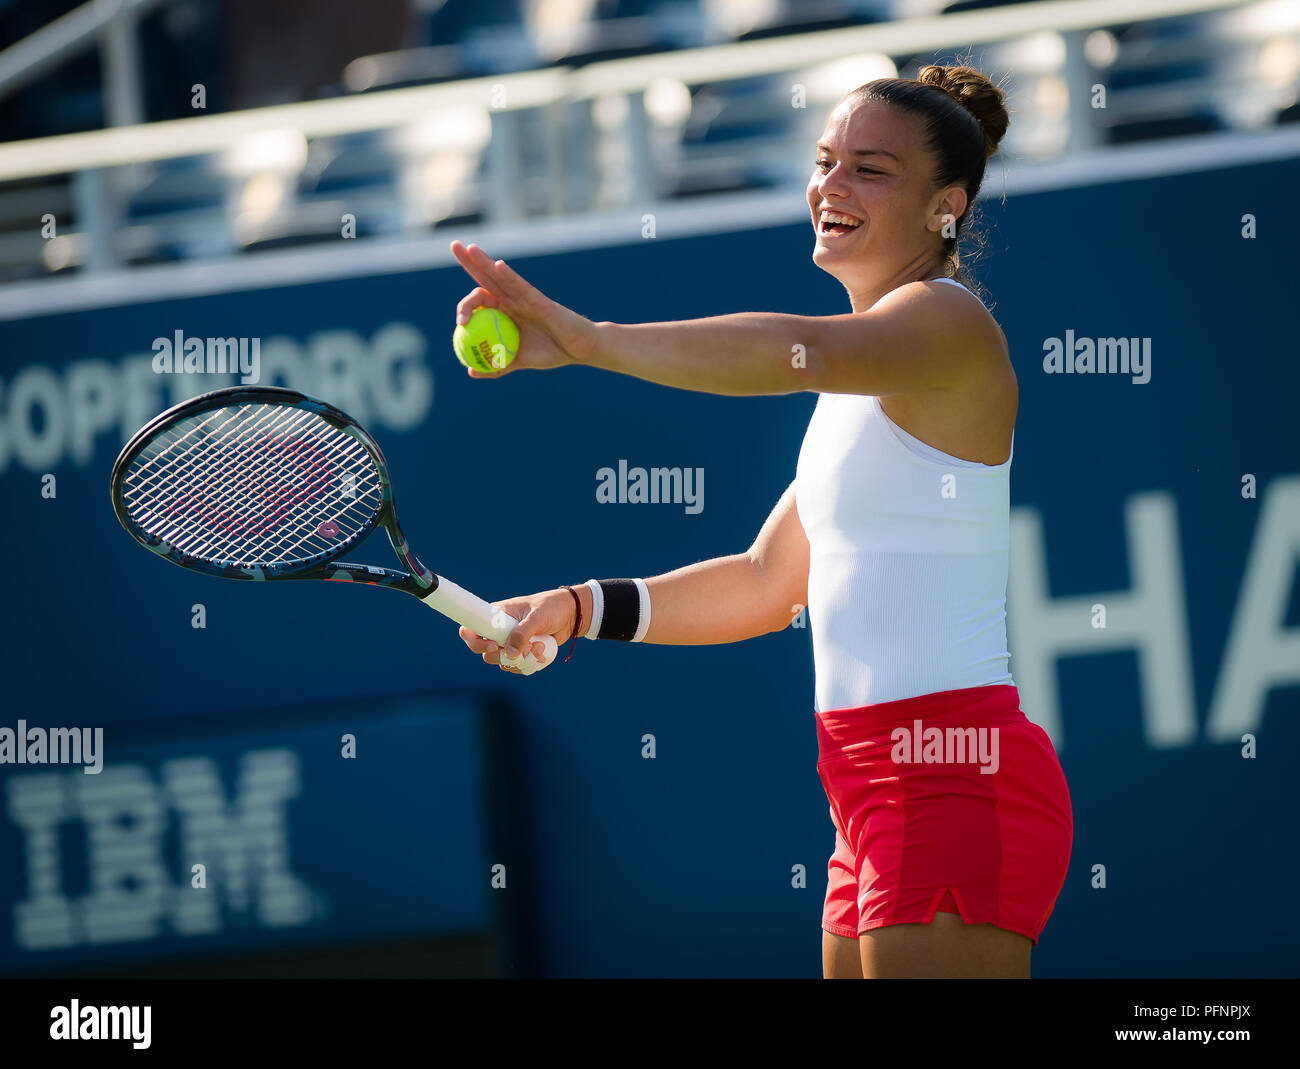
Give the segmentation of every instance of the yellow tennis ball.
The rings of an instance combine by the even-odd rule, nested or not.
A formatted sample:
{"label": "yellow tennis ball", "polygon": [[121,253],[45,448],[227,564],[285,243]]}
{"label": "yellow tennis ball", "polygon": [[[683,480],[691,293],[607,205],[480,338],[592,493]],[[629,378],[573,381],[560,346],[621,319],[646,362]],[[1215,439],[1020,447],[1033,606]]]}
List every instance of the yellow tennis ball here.
{"label": "yellow tennis ball", "polygon": [[516,356],[519,345],[519,332],[512,320],[501,310],[479,305],[472,313],[467,323],[455,327],[452,340],[453,348],[459,361],[468,368],[489,373],[506,368]]}

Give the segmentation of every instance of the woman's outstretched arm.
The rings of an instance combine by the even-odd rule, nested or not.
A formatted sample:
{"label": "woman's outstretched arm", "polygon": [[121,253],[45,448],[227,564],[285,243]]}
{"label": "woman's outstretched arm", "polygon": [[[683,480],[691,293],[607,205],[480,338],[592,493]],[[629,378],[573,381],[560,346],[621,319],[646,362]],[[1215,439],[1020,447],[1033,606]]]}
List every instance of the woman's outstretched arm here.
{"label": "woman's outstretched arm", "polygon": [[469,372],[474,378],[497,378],[516,370],[552,368],[572,364],[595,367],[671,387],[732,396],[779,395],[805,391],[882,396],[956,386],[973,381],[1004,360],[1000,330],[978,301],[955,287],[933,282],[901,286],[864,312],[830,316],[804,316],[780,313],[750,312],[689,320],[636,324],[591,321],[546,296],[501,260],[492,260],[480,247],[452,242],[452,253],[479,285],[459,302],[457,317],[463,323],[477,305],[497,306],[515,321],[521,336],[519,355],[511,367],[491,373]]}
{"label": "woman's outstretched arm", "polygon": [[[698,645],[736,642],[786,628],[806,602],[810,548],[796,510],[795,489],[792,483],[777,503],[748,551],[698,562],[646,580],[651,602],[650,625],[643,642],[671,645]],[[551,634],[561,645],[574,635],[575,607],[569,591],[562,588],[493,603],[521,621],[507,640],[506,658],[512,658],[540,635]],[[499,664],[501,651],[496,643],[462,627],[460,638],[489,664]],[[574,587],[581,601],[582,619],[579,635],[585,634],[591,617],[591,592],[585,585]]]}
{"label": "woman's outstretched arm", "polygon": [[736,642],[786,628],[806,602],[810,549],[795,507],[795,489],[792,483],[777,503],[748,552],[701,561],[646,580],[651,602],[651,621],[643,642],[672,645],[698,645]]}

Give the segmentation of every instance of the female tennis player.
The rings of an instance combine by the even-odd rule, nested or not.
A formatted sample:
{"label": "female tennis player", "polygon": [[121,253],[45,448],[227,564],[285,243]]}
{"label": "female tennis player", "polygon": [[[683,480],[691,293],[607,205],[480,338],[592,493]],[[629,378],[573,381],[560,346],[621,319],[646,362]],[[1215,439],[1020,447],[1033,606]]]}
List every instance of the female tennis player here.
{"label": "female tennis player", "polygon": [[971,67],[927,66],[916,80],[890,78],[864,84],[833,108],[817,147],[806,195],[815,234],[814,262],[845,286],[852,312],[826,317],[754,313],[650,324],[594,323],[544,296],[502,261],[454,241],[451,251],[478,285],[458,305],[460,323],[480,304],[502,308],[520,326],[521,344],[513,365],[480,378],[579,363],[664,385],[728,395],[819,393],[791,482],[747,552],[696,563],[649,579],[594,580],[496,603],[521,620],[504,649],[462,627],[461,638],[490,665],[515,658],[539,634],[688,645],[733,642],[783,629],[806,604],[812,631],[820,773],[836,833],[822,920],[825,977],[1029,977],[1031,954],[1064,882],[1071,847],[1072,811],[1063,774],[1047,735],[1024,716],[1009,669],[1004,615],[1009,545],[1009,479],[1018,391],[1004,335],[979,298],[957,279],[961,228],[1009,119],[999,89]]}

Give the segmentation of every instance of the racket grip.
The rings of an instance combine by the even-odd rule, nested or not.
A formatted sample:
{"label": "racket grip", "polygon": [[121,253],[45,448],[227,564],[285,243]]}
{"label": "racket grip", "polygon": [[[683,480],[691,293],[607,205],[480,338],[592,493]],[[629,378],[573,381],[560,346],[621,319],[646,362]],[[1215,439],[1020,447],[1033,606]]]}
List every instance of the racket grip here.
{"label": "racket grip", "polygon": [[550,635],[536,636],[532,641],[542,643],[545,648],[545,659],[539,661],[530,649],[521,659],[509,660],[504,656],[504,647],[509,634],[517,624],[518,620],[442,576],[437,576],[437,587],[421,599],[433,609],[482,636],[493,640],[503,647],[501,660],[508,666],[517,667],[521,675],[529,675],[546,667],[554,661],[557,650],[556,640]]}

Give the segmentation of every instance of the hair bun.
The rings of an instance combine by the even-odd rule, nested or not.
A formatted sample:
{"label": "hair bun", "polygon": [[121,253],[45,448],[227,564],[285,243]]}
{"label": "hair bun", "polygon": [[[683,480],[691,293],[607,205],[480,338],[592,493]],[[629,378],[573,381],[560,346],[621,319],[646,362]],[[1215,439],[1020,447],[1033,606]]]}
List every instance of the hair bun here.
{"label": "hair bun", "polygon": [[1005,94],[977,69],[967,66],[949,66],[929,65],[921,69],[916,80],[944,91],[973,115],[981,125],[986,139],[986,159],[995,152],[1009,125],[1009,116],[1005,106]]}

